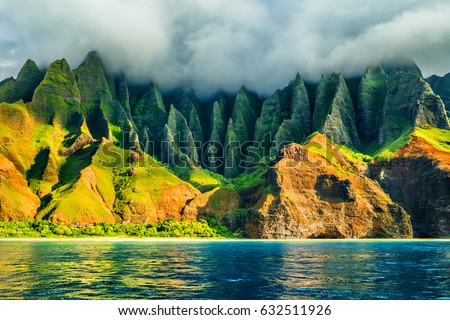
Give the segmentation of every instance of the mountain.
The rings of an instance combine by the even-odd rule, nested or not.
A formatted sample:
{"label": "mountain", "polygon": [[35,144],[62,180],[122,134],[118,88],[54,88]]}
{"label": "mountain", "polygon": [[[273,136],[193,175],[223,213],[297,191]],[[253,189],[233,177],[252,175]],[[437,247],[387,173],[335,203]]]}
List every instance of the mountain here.
{"label": "mountain", "polygon": [[211,100],[200,100],[190,88],[177,88],[163,95],[155,82],[143,84],[129,83],[123,74],[109,74],[97,52],[90,52],[83,63],[73,70],[64,58],[51,63],[47,70],[41,70],[29,59],[15,78],[8,78],[0,83],[0,220],[47,219],[61,223],[82,226],[101,222],[146,223],[172,218],[178,220],[206,219],[212,223],[222,223],[233,231],[240,230],[244,236],[255,238],[307,238],[418,237],[448,237],[450,233],[450,126],[448,118],[448,76],[425,79],[415,63],[407,59],[386,60],[369,66],[360,78],[347,79],[341,74],[324,74],[318,83],[305,82],[299,73],[287,85],[264,99],[244,86],[235,94],[220,91]]}
{"label": "mountain", "polygon": [[21,99],[25,102],[31,101],[34,91],[42,80],[44,76],[44,74],[37,66],[35,62],[29,59],[26,62],[19,72],[17,79],[10,78],[3,80],[0,84],[0,101],[12,103]]}

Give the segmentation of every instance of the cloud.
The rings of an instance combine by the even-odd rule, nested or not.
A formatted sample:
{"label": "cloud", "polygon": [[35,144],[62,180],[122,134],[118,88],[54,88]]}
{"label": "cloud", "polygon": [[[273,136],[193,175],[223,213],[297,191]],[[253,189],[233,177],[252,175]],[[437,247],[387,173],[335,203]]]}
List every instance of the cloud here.
{"label": "cloud", "polygon": [[31,57],[44,67],[54,60],[65,56],[74,69],[80,64],[88,51],[95,49],[100,53],[108,70],[125,73],[133,82],[156,80],[164,89],[181,85],[191,86],[202,95],[212,94],[219,89],[234,91],[243,83],[263,94],[268,94],[285,85],[298,71],[308,80],[318,80],[323,73],[344,72],[350,76],[362,73],[371,61],[387,56],[406,55],[414,59],[428,76],[433,73],[442,74],[450,71],[450,4],[445,0],[416,1],[412,0],[395,1],[345,0],[341,1],[325,0],[278,1],[260,0],[195,0],[191,1],[173,0],[69,0],[63,1],[3,0],[0,6],[0,76],[4,78],[16,74],[26,59]]}

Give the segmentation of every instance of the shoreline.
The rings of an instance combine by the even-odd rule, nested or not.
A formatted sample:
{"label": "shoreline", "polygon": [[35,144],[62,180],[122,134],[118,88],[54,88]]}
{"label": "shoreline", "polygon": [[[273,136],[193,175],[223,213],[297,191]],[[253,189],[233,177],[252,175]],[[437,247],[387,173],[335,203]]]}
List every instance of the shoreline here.
{"label": "shoreline", "polygon": [[28,242],[32,243],[37,242],[77,242],[81,243],[92,242],[159,242],[234,242],[299,242],[306,243],[323,242],[321,243],[330,242],[450,242],[450,238],[420,238],[398,239],[394,238],[364,239],[249,239],[227,238],[174,238],[176,237],[168,238],[149,238],[127,237],[96,237],[72,238],[66,237],[68,238],[0,238],[0,243],[5,242]]}

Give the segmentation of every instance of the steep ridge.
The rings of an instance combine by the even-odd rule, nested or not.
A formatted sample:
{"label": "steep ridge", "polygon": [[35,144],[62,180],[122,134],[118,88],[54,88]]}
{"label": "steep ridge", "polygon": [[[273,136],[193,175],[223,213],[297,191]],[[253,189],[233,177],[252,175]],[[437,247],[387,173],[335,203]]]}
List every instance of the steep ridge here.
{"label": "steep ridge", "polygon": [[260,156],[270,156],[270,149],[273,148],[277,152],[280,145],[286,144],[290,142],[301,142],[311,131],[311,119],[309,101],[305,86],[301,77],[298,73],[295,79],[286,87],[282,90],[278,90],[262,103],[261,117],[256,121],[254,137],[254,151]]}
{"label": "steep ridge", "polygon": [[184,89],[180,88],[176,90],[176,91],[172,99],[172,105],[183,115],[186,120],[186,122],[190,129],[191,130],[194,141],[198,142],[199,146],[204,140],[203,135],[203,128],[197,111],[198,105],[197,99],[194,97],[189,96]]}
{"label": "steep ridge", "polygon": [[225,139],[227,134],[226,111],[226,102],[224,98],[213,101],[209,124],[210,129],[209,138],[206,144],[203,144],[201,149],[203,157],[202,158],[202,162],[205,167],[215,173],[223,173],[223,160]]}
{"label": "steep ridge", "polygon": [[144,94],[133,108],[132,110],[133,120],[142,136],[144,136],[142,140],[144,144],[153,140],[156,154],[158,154],[161,150],[161,146],[160,144],[162,140],[161,134],[164,127],[167,122],[168,116],[161,94],[157,85],[151,82],[148,86]]}
{"label": "steep ridge", "polygon": [[356,128],[354,107],[346,83],[342,74],[334,74],[322,78],[317,89],[314,115],[313,116],[313,131],[319,131],[336,143],[342,144],[356,148],[360,148],[360,142]]}
{"label": "steep ridge", "polygon": [[184,161],[191,161],[196,165],[198,164],[199,158],[194,137],[186,119],[181,112],[176,109],[172,104],[171,106],[168,115],[167,123],[164,129],[164,135],[162,140],[162,155],[161,159],[166,163],[170,165],[174,165]]}
{"label": "steep ridge", "polygon": [[[110,140],[115,140],[126,146],[130,143],[129,139],[124,139],[124,134],[133,135],[134,131],[133,124],[119,101],[113,99],[103,66],[99,54],[94,51],[89,52],[85,60],[74,72],[75,78],[80,91],[81,99],[81,107],[90,131],[97,140],[106,137]],[[107,120],[107,124],[105,126],[105,120]]]}
{"label": "steep ridge", "polygon": [[235,163],[239,164],[230,170],[225,169],[224,173],[226,177],[235,177],[244,171],[246,157],[248,152],[248,148],[252,146],[255,124],[255,123],[261,111],[261,106],[256,94],[247,90],[245,87],[241,87],[236,96],[230,120],[228,124],[225,149],[225,163]]}
{"label": "steep ridge", "polygon": [[43,80],[36,89],[30,107],[30,109],[37,121],[43,124],[52,125],[68,131],[70,133],[74,133],[80,129],[83,123],[83,118],[81,114],[81,108],[80,104],[81,98],[79,89],[75,80],[73,72],[65,59],[55,61],[51,64]]}
{"label": "steep ridge", "polygon": [[358,130],[360,136],[363,141],[372,141],[378,138],[380,128],[383,116],[383,107],[384,101],[387,91],[387,83],[388,77],[387,75],[381,66],[372,66],[367,69],[365,76],[361,80],[359,88],[359,101],[357,118]]}
{"label": "steep ridge", "polygon": [[275,136],[275,140],[278,146],[281,146],[289,142],[301,143],[311,131],[312,121],[308,96],[305,85],[301,77],[298,73],[292,84],[292,96],[290,108],[290,116],[282,122]]}

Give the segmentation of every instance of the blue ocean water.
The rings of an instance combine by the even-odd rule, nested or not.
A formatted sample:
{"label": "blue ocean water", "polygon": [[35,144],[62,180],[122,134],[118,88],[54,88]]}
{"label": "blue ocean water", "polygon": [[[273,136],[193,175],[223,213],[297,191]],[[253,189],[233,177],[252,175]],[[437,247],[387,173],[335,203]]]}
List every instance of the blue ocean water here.
{"label": "blue ocean water", "polygon": [[226,241],[163,242],[151,241],[70,242],[0,242],[0,299],[450,299],[450,241]]}

